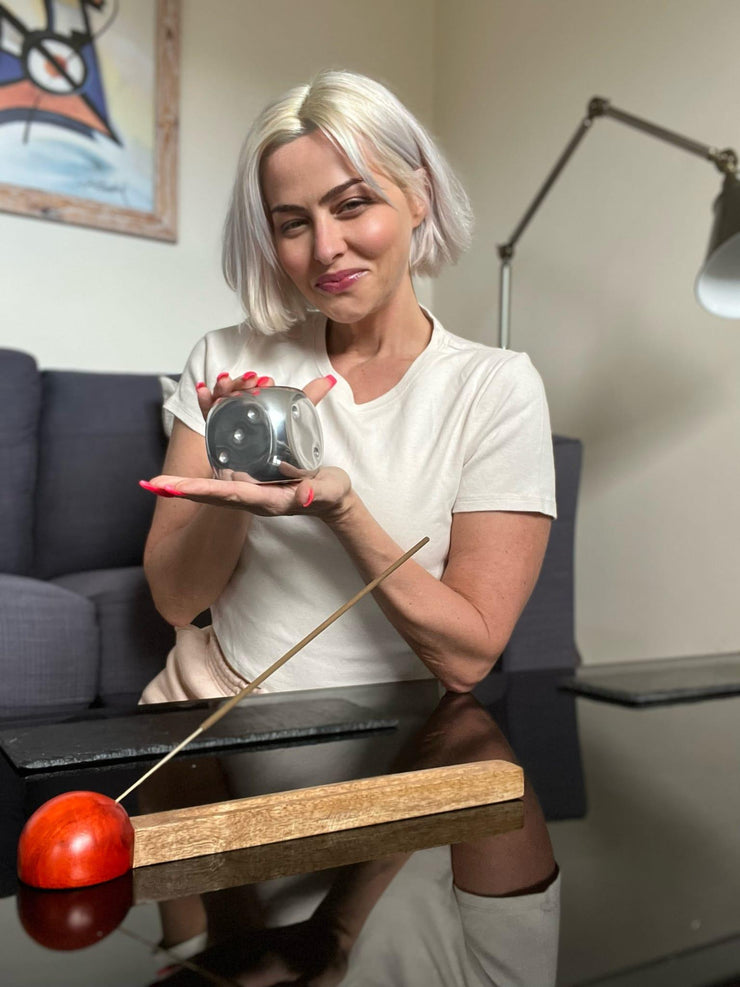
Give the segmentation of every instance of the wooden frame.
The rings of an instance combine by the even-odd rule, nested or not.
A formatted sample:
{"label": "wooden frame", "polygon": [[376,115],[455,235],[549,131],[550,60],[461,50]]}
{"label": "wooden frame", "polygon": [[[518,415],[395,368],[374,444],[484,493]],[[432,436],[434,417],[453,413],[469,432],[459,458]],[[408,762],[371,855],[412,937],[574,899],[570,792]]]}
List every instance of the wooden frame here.
{"label": "wooden frame", "polygon": [[180,0],[157,0],[155,56],[156,61],[155,104],[155,126],[153,210],[149,212],[17,185],[0,183],[0,210],[16,214],[174,242],[177,238],[177,170],[180,30]]}

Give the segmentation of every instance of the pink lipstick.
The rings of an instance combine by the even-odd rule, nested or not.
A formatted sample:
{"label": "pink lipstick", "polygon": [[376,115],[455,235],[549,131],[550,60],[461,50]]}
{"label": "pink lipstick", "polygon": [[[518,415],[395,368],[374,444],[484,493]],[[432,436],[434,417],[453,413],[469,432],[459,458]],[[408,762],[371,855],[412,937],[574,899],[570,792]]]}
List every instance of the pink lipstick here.
{"label": "pink lipstick", "polygon": [[362,269],[349,269],[323,275],[315,281],[315,286],[320,290],[332,294],[336,294],[344,291],[351,287],[353,284],[368,272]]}

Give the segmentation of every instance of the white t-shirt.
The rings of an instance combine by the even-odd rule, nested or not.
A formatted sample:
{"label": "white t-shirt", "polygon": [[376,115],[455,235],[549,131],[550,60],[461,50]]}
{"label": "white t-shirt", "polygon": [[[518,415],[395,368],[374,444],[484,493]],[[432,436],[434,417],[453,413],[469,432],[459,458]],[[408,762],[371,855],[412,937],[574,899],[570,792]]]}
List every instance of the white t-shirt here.
{"label": "white t-shirt", "polygon": [[[324,437],[324,464],[343,467],[369,511],[404,551],[426,535],[431,540],[414,556],[436,579],[442,576],[448,552],[452,513],[476,511],[526,511],[555,516],[554,469],[549,417],[542,381],[526,355],[489,347],[449,334],[435,318],[430,342],[393,389],[372,401],[356,405],[349,384],[332,368],[326,349],[324,315],[311,312],[304,323],[285,334],[265,336],[241,325],[210,332],[195,345],[177,389],[164,406],[190,428],[204,435],[205,424],[197,403],[195,384],[202,380],[212,386],[218,374],[225,371],[234,377],[249,371],[273,377],[278,384],[302,387],[316,377],[334,373],[338,383],[318,406]],[[227,587],[211,609],[215,633],[230,664],[250,681],[360,589],[364,582],[330,529],[319,518],[294,516],[279,518],[254,517],[245,548]],[[368,595],[264,683],[267,692],[425,678],[431,675]]]}

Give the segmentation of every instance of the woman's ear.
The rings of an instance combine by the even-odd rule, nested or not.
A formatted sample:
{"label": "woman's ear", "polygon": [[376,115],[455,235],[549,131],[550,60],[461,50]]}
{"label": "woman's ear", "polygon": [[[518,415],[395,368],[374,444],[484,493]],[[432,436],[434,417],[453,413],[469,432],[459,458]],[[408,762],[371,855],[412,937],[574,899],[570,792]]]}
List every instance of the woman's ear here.
{"label": "woman's ear", "polygon": [[430,206],[428,193],[429,183],[426,169],[422,166],[414,170],[414,181],[407,191],[407,198],[413,223],[413,228],[417,228],[426,217],[428,215]]}

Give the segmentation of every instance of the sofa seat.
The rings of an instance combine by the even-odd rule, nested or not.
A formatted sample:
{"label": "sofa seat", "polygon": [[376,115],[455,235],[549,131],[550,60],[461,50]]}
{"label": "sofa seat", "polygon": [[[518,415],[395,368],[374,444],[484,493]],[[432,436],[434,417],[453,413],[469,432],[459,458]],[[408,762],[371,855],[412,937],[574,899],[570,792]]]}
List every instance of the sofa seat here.
{"label": "sofa seat", "polygon": [[122,567],[73,573],[51,579],[51,585],[70,591],[92,604],[95,611],[100,637],[100,664],[98,690],[100,701],[107,705],[124,704],[140,694],[142,687],[162,669],[166,657],[174,642],[174,631],[157,613],[141,566]]}
{"label": "sofa seat", "polygon": [[0,715],[23,709],[60,708],[72,710],[87,708],[97,697],[99,669],[99,633],[95,604],[90,600],[60,585],[23,576],[0,574]]}

